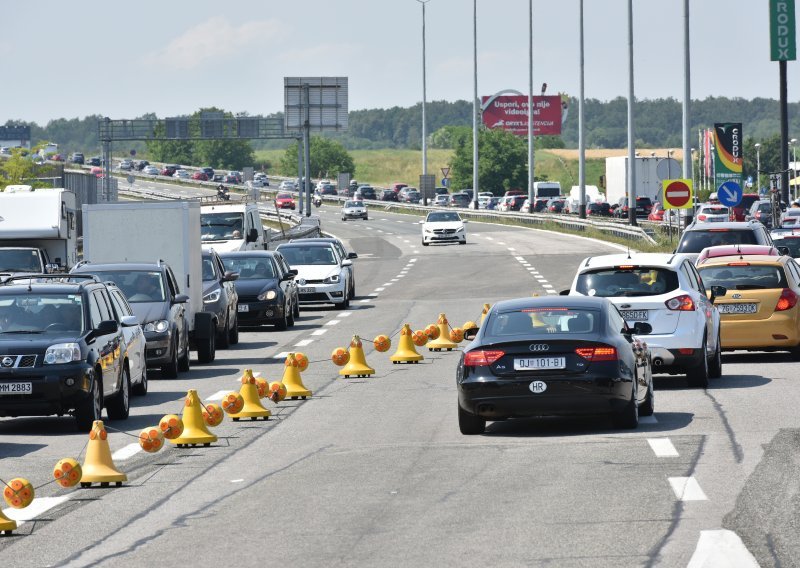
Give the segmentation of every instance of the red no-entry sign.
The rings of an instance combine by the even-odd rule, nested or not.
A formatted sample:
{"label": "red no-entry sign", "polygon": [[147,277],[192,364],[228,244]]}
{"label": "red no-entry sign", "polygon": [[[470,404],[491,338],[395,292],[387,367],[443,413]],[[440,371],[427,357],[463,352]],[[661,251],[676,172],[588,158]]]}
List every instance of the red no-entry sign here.
{"label": "red no-entry sign", "polygon": [[665,209],[682,209],[691,208],[692,204],[693,191],[692,186],[692,180],[688,179],[678,179],[674,180],[663,180],[664,205]]}

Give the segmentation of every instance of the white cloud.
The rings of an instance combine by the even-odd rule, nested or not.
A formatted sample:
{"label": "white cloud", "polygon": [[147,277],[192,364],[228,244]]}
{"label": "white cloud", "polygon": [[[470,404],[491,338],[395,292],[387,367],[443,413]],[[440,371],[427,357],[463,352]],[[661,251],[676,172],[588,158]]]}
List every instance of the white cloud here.
{"label": "white cloud", "polygon": [[168,43],[163,49],[148,54],[144,59],[147,64],[166,66],[178,70],[188,70],[195,69],[211,61],[218,61],[236,55],[257,55],[253,51],[268,44],[285,38],[290,34],[287,26],[275,19],[247,22],[236,27],[223,17],[214,17],[188,30]]}

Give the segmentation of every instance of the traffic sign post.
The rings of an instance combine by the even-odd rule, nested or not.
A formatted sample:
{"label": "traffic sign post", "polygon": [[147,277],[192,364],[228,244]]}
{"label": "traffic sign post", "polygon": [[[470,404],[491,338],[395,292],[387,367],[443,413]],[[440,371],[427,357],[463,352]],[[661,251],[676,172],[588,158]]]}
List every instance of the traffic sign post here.
{"label": "traffic sign post", "polygon": [[692,208],[693,198],[693,185],[691,179],[669,179],[662,182],[665,209],[688,209]]}
{"label": "traffic sign post", "polygon": [[730,207],[735,207],[741,202],[743,195],[742,187],[734,181],[727,181],[719,186],[717,194],[718,194],[718,198],[721,204]]}

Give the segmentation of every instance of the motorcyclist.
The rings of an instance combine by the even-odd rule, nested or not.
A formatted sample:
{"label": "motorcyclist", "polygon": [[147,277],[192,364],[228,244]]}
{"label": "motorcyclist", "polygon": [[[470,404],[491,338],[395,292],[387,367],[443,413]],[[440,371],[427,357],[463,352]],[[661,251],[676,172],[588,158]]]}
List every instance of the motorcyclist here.
{"label": "motorcyclist", "polygon": [[217,195],[220,199],[225,200],[229,200],[230,198],[229,191],[227,187],[222,184],[220,184],[217,188]]}
{"label": "motorcyclist", "polygon": [[322,198],[318,191],[315,191],[312,200],[313,204],[317,207],[319,207],[322,203]]}

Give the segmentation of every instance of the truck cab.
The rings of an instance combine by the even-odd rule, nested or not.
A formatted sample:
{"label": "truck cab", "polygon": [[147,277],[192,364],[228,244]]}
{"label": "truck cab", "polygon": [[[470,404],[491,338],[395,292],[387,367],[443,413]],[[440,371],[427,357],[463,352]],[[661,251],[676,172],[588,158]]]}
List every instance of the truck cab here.
{"label": "truck cab", "polygon": [[257,203],[251,202],[231,203],[225,202],[201,205],[201,240],[204,247],[212,247],[219,253],[243,250],[267,249],[267,242]]}

